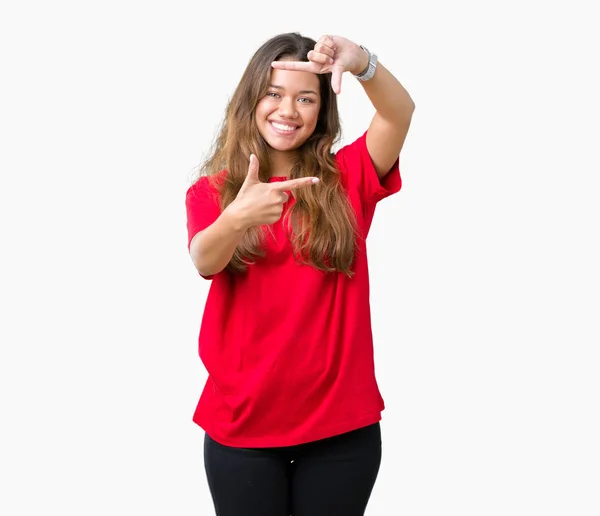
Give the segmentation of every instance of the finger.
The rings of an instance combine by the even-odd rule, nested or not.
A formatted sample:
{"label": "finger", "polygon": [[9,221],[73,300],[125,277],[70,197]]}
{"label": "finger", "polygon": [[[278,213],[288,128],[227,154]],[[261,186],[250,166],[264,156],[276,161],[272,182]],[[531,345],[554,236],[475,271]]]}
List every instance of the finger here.
{"label": "finger", "polygon": [[324,65],[328,65],[333,64],[334,61],[333,58],[328,55],[321,53],[310,50],[312,51],[308,52],[307,56],[310,61],[318,63]]}
{"label": "finger", "polygon": [[332,58],[334,57],[335,53],[334,49],[322,43],[317,43],[315,46],[314,51],[318,53],[324,54]]}
{"label": "finger", "polygon": [[343,68],[335,65],[332,69],[332,74],[331,83],[333,91],[338,95],[341,93],[341,84],[342,80]]}
{"label": "finger", "polygon": [[258,158],[254,154],[250,154],[250,162],[246,179],[246,182],[259,182],[259,167]]}
{"label": "finger", "polygon": [[281,192],[281,203],[283,204],[287,202],[289,198],[289,195],[285,192]]}
{"label": "finger", "polygon": [[314,73],[318,73],[321,67],[318,64],[311,62],[281,61],[275,61],[271,63],[272,67],[276,69],[298,71],[306,71]]}
{"label": "finger", "polygon": [[286,191],[293,190],[299,188],[313,185],[319,182],[319,179],[315,177],[308,177],[306,178],[301,178],[284,181],[273,183],[273,189],[280,191]]}
{"label": "finger", "polygon": [[332,37],[328,35],[324,35],[319,39],[318,44],[320,44],[330,48],[331,50],[335,51],[336,47]]}

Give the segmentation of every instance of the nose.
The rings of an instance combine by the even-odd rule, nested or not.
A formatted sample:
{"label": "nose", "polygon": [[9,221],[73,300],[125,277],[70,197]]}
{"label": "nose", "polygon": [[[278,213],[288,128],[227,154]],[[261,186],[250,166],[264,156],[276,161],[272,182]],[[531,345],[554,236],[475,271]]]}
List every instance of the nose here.
{"label": "nose", "polygon": [[278,112],[280,116],[286,118],[296,118],[298,114],[296,108],[294,100],[289,98],[285,98],[280,101]]}

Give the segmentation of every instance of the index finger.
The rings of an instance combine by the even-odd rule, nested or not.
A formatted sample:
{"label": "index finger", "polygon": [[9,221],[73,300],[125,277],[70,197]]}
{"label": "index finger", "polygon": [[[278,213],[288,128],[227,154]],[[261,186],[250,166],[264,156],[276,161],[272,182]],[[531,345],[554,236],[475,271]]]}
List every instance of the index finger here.
{"label": "index finger", "polygon": [[298,71],[302,71],[315,72],[315,70],[319,68],[320,65],[316,65],[315,69],[315,63],[311,62],[295,61],[273,61],[271,64],[272,67],[276,69]]}
{"label": "index finger", "polygon": [[301,178],[288,180],[275,183],[272,184],[273,189],[279,191],[285,191],[292,190],[306,186],[310,186],[319,182],[319,178],[313,177],[309,177],[305,178]]}

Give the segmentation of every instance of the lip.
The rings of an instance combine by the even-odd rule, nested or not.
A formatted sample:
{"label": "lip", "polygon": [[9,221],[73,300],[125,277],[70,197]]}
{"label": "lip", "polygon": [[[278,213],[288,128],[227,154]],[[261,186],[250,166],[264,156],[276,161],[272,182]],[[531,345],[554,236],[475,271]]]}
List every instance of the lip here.
{"label": "lip", "polygon": [[[284,136],[289,136],[295,134],[296,131],[300,126],[294,123],[282,122],[275,120],[269,120],[269,124],[272,129],[276,134]],[[290,131],[284,131],[280,130],[272,124],[277,123],[283,125],[285,125],[290,127],[294,127],[294,131],[288,132]]]}

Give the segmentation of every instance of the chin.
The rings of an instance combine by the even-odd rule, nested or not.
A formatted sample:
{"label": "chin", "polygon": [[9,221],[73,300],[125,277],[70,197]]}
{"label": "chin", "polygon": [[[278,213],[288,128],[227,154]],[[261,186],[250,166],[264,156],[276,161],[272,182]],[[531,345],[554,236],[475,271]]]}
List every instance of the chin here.
{"label": "chin", "polygon": [[281,138],[273,135],[267,130],[265,135],[265,132],[260,131],[266,143],[273,149],[280,152],[293,151],[302,146],[308,139],[311,135],[299,134],[294,138],[287,138],[285,137]]}
{"label": "chin", "polygon": [[300,147],[304,142],[298,143],[289,143],[287,144],[279,142],[266,140],[268,145],[273,149],[277,151],[283,152],[287,152],[294,151]]}

